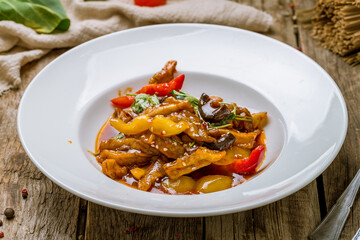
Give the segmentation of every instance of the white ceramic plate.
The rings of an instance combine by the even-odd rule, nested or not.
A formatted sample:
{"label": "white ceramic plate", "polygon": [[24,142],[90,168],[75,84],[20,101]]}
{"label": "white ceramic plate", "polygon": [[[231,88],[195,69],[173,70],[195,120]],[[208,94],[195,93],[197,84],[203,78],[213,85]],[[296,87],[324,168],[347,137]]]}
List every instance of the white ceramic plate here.
{"label": "white ceramic plate", "polygon": [[[45,175],[65,189],[83,198],[108,207],[145,214],[168,216],[204,216],[231,213],[258,207],[275,201],[291,194],[308,184],[326,169],[338,153],[346,134],[347,126],[347,111],[342,95],[331,77],[316,63],[300,52],[280,42],[256,33],[228,27],[198,24],[169,24],[138,28],[115,33],[90,41],[67,52],[55,60],[39,73],[27,88],[20,103],[18,114],[18,130],[21,141],[30,158]],[[177,59],[179,73],[185,73],[186,77],[183,90],[197,96],[204,92],[224,97],[224,101],[233,101],[254,111],[267,111],[271,122],[265,127],[268,151],[263,165],[266,169],[248,182],[227,190],[203,195],[165,195],[140,191],[116,182],[102,174],[99,166],[87,150],[94,150],[95,139],[99,129],[113,111],[109,100],[116,96],[118,89],[129,87],[136,89],[147,83],[148,79],[163,66],[166,60]]]}

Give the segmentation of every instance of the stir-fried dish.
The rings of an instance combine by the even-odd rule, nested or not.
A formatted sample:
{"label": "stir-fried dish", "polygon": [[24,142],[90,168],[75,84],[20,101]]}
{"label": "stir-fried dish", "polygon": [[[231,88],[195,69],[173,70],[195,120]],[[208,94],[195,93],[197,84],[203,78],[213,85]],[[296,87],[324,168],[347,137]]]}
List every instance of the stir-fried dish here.
{"label": "stir-fried dish", "polygon": [[210,96],[203,92],[199,99],[181,90],[185,78],[184,74],[175,77],[177,61],[169,61],[160,72],[156,73],[150,80],[148,85],[144,86],[134,94],[130,93],[124,94],[111,100],[115,110],[108,120],[101,129],[96,140],[96,150],[94,154],[103,171],[108,177],[140,190],[154,192],[170,194],[193,194],[214,192],[230,188],[242,183],[254,175],[264,159],[265,149],[265,134],[263,129],[267,121],[267,113],[263,112],[251,114],[247,108],[238,106],[236,103],[226,102],[219,96]]}

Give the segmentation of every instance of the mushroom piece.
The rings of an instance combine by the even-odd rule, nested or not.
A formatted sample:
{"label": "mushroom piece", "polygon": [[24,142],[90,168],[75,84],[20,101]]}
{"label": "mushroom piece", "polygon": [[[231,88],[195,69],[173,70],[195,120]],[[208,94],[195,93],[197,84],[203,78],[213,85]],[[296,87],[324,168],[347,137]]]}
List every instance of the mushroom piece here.
{"label": "mushroom piece", "polygon": [[210,98],[206,93],[203,93],[200,98],[199,104],[199,108],[198,109],[201,116],[205,121],[212,122],[220,122],[224,120],[227,117],[232,114],[225,104],[221,104],[219,108],[213,108],[211,105],[212,100]]}
{"label": "mushroom piece", "polygon": [[216,142],[209,143],[205,143],[204,146],[212,150],[218,150],[223,151],[229,149],[231,145],[235,142],[235,137],[234,135],[230,133],[226,133]]}

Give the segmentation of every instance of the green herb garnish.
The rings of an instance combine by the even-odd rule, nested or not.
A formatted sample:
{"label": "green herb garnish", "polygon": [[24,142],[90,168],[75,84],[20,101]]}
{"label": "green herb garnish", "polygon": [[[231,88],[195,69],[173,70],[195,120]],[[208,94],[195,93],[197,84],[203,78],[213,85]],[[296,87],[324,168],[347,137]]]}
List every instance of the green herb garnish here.
{"label": "green herb garnish", "polygon": [[246,116],[236,115],[235,119],[238,120],[247,121],[251,121],[254,119],[252,117]]}
{"label": "green herb garnish", "polygon": [[175,139],[171,138],[171,140],[177,143],[182,145],[184,143]]}
{"label": "green herb garnish", "polygon": [[195,145],[195,141],[193,142],[188,146],[193,147]]}
{"label": "green herb garnish", "polygon": [[198,107],[199,104],[199,100],[196,98],[180,90],[179,92],[175,90],[174,90],[169,93],[175,97],[175,99],[180,100],[188,100],[190,104],[194,107]]}
{"label": "green herb garnish", "polygon": [[219,125],[223,125],[228,124],[226,123],[230,120],[236,119],[236,115],[232,113],[219,123]]}
{"label": "green herb garnish", "polygon": [[121,139],[125,137],[125,134],[124,133],[120,133],[111,138],[114,139]]}
{"label": "green herb garnish", "polygon": [[93,153],[94,156],[98,156],[100,154],[100,150],[99,152]]}
{"label": "green herb garnish", "polygon": [[221,129],[219,128],[224,128],[228,127],[233,125],[232,124],[228,124],[224,123],[226,124],[218,123],[214,123],[206,122],[208,126],[208,129],[214,128]]}
{"label": "green herb garnish", "polygon": [[235,104],[231,104],[233,105],[233,109],[232,114],[236,115],[236,105]]}
{"label": "green herb garnish", "polygon": [[143,112],[146,108],[151,107],[149,106],[159,105],[160,103],[156,95],[141,94],[137,94],[135,98],[134,102],[131,106],[133,110],[135,113],[139,113]]}
{"label": "green herb garnish", "polygon": [[212,127],[220,129],[221,128],[225,128],[230,126],[233,124],[224,124],[226,125],[214,126]]}

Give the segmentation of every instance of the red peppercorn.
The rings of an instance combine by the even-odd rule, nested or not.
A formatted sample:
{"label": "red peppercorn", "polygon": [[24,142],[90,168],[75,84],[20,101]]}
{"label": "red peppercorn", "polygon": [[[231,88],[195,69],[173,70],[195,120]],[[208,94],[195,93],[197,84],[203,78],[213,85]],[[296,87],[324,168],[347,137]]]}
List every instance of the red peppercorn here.
{"label": "red peppercorn", "polygon": [[297,50],[302,51],[302,48],[301,47],[297,47]]}
{"label": "red peppercorn", "polygon": [[0,238],[3,238],[4,236],[4,234],[1,230],[0,232]]}
{"label": "red peppercorn", "polygon": [[208,128],[208,124],[205,122],[203,122],[202,125],[207,129]]}
{"label": "red peppercorn", "polygon": [[28,194],[27,189],[23,189],[22,192],[22,196],[25,200],[27,198]]}
{"label": "red peppercorn", "polygon": [[289,7],[293,9],[295,7],[294,4],[290,4]]}

